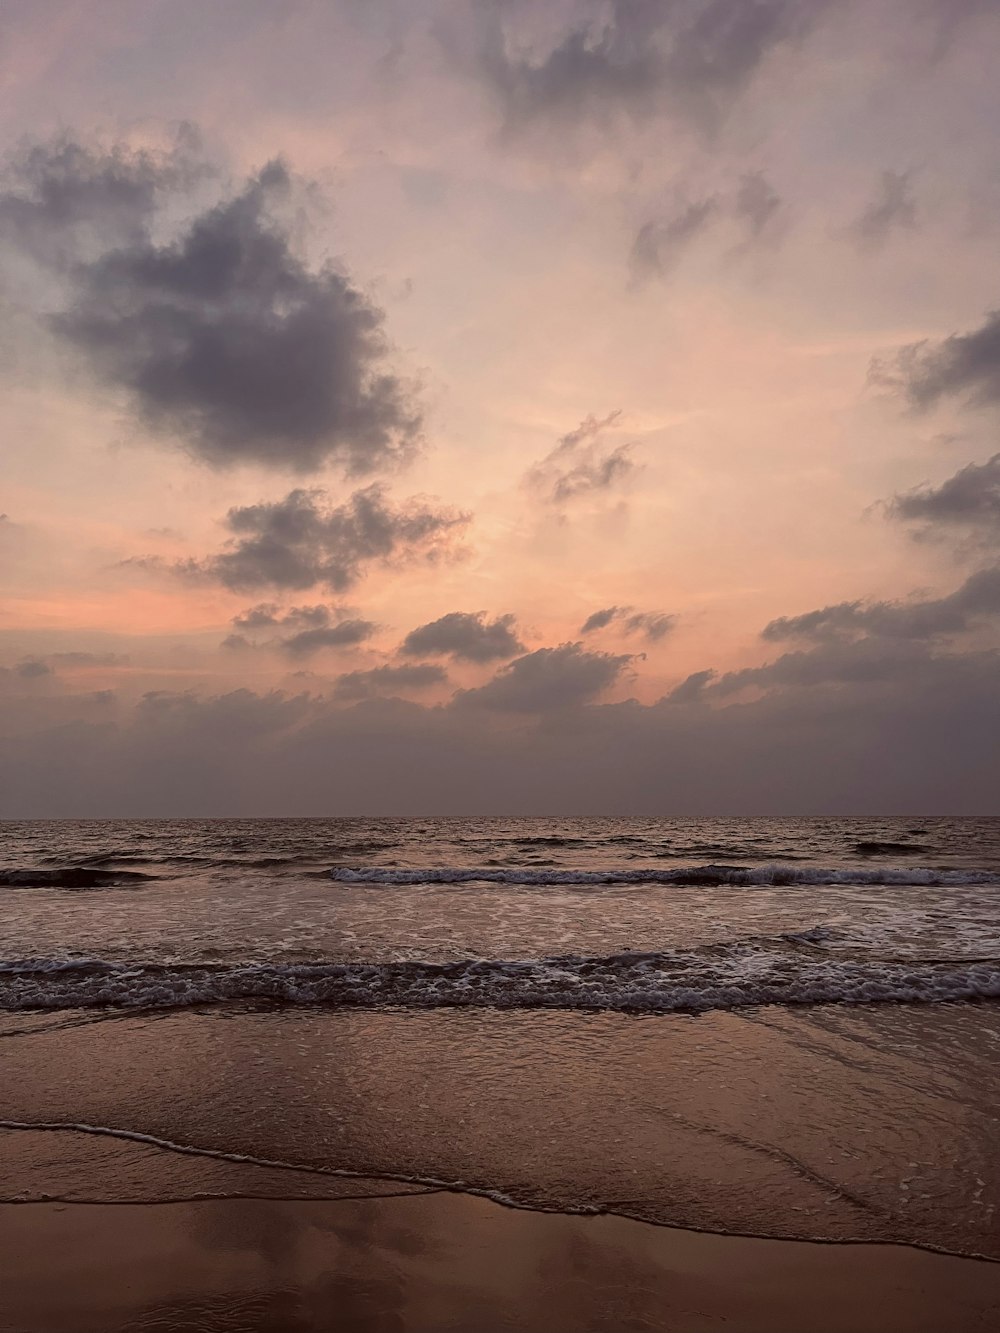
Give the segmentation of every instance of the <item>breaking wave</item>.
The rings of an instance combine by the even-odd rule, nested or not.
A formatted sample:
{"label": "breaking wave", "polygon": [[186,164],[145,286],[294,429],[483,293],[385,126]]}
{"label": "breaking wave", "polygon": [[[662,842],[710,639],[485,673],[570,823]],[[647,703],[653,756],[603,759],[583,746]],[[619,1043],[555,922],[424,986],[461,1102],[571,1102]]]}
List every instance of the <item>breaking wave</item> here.
{"label": "breaking wave", "polygon": [[485,883],[519,885],[744,885],[748,886],[843,885],[956,886],[1000,882],[999,871],[940,869],[927,867],[889,868],[865,866],[828,868],[795,866],[779,864],[753,867],[711,864],[676,868],[612,868],[596,870],[561,868],[509,867],[438,868],[334,867],[329,872],[334,881],[347,884],[398,885]]}
{"label": "breaking wave", "polygon": [[1000,998],[1000,957],[927,961],[846,958],[828,954],[823,946],[831,933],[820,928],[786,936],[669,952],[623,952],[602,956],[571,954],[524,960],[466,959],[449,962],[418,961],[278,963],[180,966],[83,958],[22,959],[0,964],[0,1009],[9,1011],[96,1008],[171,1008],[257,1002],[309,1007],[380,1009],[386,1007],[416,1009],[457,1008],[607,1010],[637,1014],[692,1013],[765,1005],[920,1003]]}

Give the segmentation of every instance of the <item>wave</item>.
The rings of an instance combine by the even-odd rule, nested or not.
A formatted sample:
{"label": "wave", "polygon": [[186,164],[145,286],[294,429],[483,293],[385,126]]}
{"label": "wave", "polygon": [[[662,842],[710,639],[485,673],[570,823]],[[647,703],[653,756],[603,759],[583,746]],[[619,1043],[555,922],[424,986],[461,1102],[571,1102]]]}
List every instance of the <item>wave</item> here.
{"label": "wave", "polygon": [[859,960],[829,955],[822,946],[830,934],[821,928],[768,940],[753,940],[675,952],[622,952],[604,956],[570,954],[526,960],[468,959],[446,962],[427,961],[274,963],[181,966],[84,958],[23,959],[0,964],[0,1009],[11,1011],[98,1008],[157,1009],[259,1002],[305,1007],[438,1009],[457,1008],[603,1010],[640,1014],[691,1013],[767,1005],[926,1003],[1000,998],[1000,957],[923,962],[895,959]]}
{"label": "wave", "polygon": [[925,844],[899,841],[872,840],[858,842],[853,846],[856,853],[863,856],[894,855],[900,853],[925,852],[932,850]]}
{"label": "wave", "polygon": [[110,887],[135,887],[156,879],[153,875],[140,872],[124,870],[104,870],[91,866],[73,866],[71,867],[51,868],[0,869],[0,886],[15,888],[29,888],[92,889]]}
{"label": "wave", "polygon": [[614,868],[591,870],[564,868],[535,868],[523,866],[499,869],[487,866],[468,868],[434,867],[398,869],[381,866],[332,868],[328,874],[338,883],[392,886],[481,883],[520,885],[664,885],[697,886],[730,885],[741,886],[851,885],[950,886],[973,885],[1000,881],[1000,870],[962,870],[915,867],[896,869],[870,866],[825,868],[778,865],[759,866],[701,865],[667,869],[649,868]]}
{"label": "wave", "polygon": [[808,854],[802,854],[786,849],[771,848],[768,852],[758,852],[743,844],[737,846],[722,844],[695,843],[683,846],[670,848],[652,854],[660,858],[669,858],[675,860],[682,856],[694,858],[717,857],[737,857],[744,860],[759,861],[774,865],[780,858],[780,863],[809,860]]}
{"label": "wave", "polygon": [[586,838],[550,835],[515,838],[510,840],[510,846],[527,847],[554,847],[587,846],[591,845],[592,840]]}

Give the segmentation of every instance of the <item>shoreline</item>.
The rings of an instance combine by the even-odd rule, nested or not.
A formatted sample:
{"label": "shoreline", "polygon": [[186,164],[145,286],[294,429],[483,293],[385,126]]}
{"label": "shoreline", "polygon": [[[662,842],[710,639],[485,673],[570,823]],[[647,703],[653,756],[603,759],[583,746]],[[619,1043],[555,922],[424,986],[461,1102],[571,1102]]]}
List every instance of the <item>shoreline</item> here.
{"label": "shoreline", "polygon": [[[341,1205],[345,1203],[435,1197],[466,1199],[484,1203],[513,1213],[583,1220],[598,1219],[617,1220],[664,1232],[734,1241],[760,1241],[783,1245],[848,1249],[882,1249],[910,1251],[941,1258],[962,1260],[994,1266],[1000,1273],[1000,1257],[948,1248],[927,1242],[838,1237],[781,1235],[679,1224],[612,1208],[552,1207],[518,1201],[495,1191],[469,1186],[430,1182],[416,1178],[347,1173],[334,1178],[370,1184],[374,1189],[366,1192],[308,1196],[270,1192],[196,1193],[140,1200],[96,1196],[92,1194],[79,1198],[44,1193],[36,1197],[0,1199],[0,1213],[8,1209],[57,1208],[146,1208],[233,1204]],[[378,1186],[383,1183],[402,1187],[382,1191]],[[290,1165],[283,1169],[302,1169]]]}
{"label": "shoreline", "polygon": [[726,1237],[922,1246],[925,1253],[1000,1259],[994,1216],[1000,1216],[994,1135],[997,1079],[988,1058],[1000,1031],[1000,1011],[957,1006],[941,1012],[726,1015],[641,1023],[605,1015],[575,1021],[556,1014],[192,1013],[128,1017],[108,1027],[39,1028],[3,1042],[7,1076],[0,1140],[6,1199],[145,1202],[252,1196],[331,1200],[346,1194],[444,1192],[507,1204],[515,1214],[606,1216]]}

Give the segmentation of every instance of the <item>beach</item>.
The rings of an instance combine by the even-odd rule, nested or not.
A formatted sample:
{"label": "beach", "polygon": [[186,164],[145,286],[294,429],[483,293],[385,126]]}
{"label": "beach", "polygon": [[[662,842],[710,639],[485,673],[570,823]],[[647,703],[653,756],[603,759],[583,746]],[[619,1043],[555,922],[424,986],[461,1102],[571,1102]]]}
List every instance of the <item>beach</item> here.
{"label": "beach", "polygon": [[[3,1333],[111,1333],[119,1329],[226,1330],[639,1329],[908,1333],[991,1329],[1000,1311],[1000,1235],[996,1226],[995,1076],[974,1077],[977,1032],[998,1040],[998,1010],[959,1004],[932,1018],[902,1006],[878,1015],[841,1012],[783,1022],[765,1013],[643,1018],[526,1013],[288,1014],[273,1008],[94,1017],[93,1013],[5,1017],[5,1117],[0,1139],[5,1202],[0,1208]],[[895,1064],[871,1058],[873,1039],[888,1047],[894,1022]]]}
{"label": "beach", "polygon": [[729,847],[731,862],[693,861],[691,831],[662,822],[464,823],[250,822],[62,828],[54,851],[52,829],[27,828],[1,904],[8,948],[0,978],[0,1219],[4,1333],[134,1329],[709,1329],[861,1332],[993,1328],[1000,1316],[1000,1076],[995,864],[983,830],[928,824],[919,863],[900,864],[902,832],[861,861],[858,843],[879,844],[872,829],[837,824],[701,830],[699,846]]}

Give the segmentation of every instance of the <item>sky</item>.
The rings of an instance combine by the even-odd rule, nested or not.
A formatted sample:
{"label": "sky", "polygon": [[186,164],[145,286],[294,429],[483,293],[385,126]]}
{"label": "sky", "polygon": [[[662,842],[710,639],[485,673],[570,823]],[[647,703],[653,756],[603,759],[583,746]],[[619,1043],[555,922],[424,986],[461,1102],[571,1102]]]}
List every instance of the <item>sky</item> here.
{"label": "sky", "polygon": [[1000,793],[1000,268],[1000,6],[993,0],[212,0],[3,0],[0,32],[0,818],[407,814],[994,814]]}

